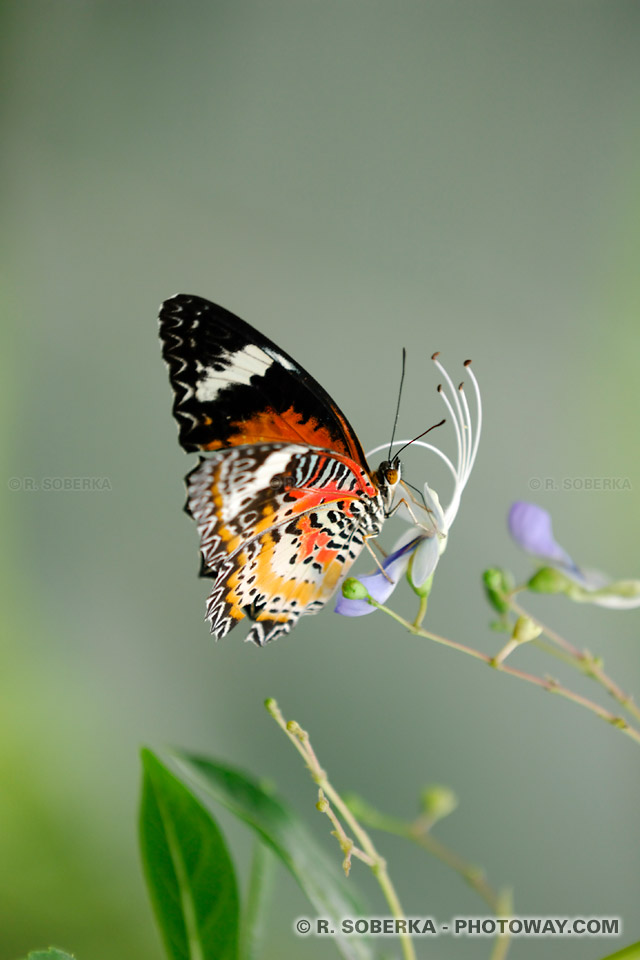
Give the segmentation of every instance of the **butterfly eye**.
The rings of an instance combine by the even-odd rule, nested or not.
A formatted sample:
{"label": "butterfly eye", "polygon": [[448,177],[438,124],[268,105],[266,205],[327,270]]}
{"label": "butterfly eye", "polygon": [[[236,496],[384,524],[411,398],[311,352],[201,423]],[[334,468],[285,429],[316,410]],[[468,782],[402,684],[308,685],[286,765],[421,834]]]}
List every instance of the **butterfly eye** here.
{"label": "butterfly eye", "polygon": [[386,470],[385,474],[385,478],[388,484],[395,485],[398,481],[398,470],[395,468],[391,468]]}

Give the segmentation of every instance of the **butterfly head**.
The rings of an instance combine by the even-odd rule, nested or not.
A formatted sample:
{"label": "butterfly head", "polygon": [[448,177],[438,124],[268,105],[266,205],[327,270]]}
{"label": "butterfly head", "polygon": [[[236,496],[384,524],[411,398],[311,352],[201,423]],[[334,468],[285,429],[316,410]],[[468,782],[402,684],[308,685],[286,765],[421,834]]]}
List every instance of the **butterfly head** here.
{"label": "butterfly head", "polygon": [[385,512],[389,511],[391,507],[395,493],[396,488],[401,479],[401,462],[397,456],[391,460],[386,460],[381,462],[375,475],[375,479],[381,496],[385,505]]}

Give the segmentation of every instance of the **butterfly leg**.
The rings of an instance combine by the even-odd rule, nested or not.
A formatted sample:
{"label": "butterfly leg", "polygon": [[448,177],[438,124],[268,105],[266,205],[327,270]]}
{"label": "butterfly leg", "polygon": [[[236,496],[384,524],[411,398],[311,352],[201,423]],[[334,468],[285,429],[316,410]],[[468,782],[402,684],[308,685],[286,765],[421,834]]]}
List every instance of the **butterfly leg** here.
{"label": "butterfly leg", "polygon": [[388,552],[378,543],[377,537],[372,537],[372,546],[376,548],[384,559],[388,556]]}
{"label": "butterfly leg", "polygon": [[[427,512],[432,519],[433,526],[438,534],[440,533],[438,526],[437,519],[435,518],[434,511],[424,501],[424,497],[422,502],[416,499],[411,490],[404,481],[401,481],[402,485],[407,492],[411,500],[414,504]],[[414,516],[414,521],[430,532],[432,528],[428,528],[416,521]],[[408,509],[410,509],[407,501],[404,501]]]}
{"label": "butterfly leg", "polygon": [[375,538],[364,535],[364,545],[369,552],[373,558],[377,566],[387,580],[391,583],[393,583],[392,579],[387,574],[375,553],[372,547],[369,543],[369,539],[373,539],[375,544]]}
{"label": "butterfly leg", "polygon": [[429,512],[431,512],[424,501],[424,497],[421,501],[417,499],[412,491],[411,486],[401,480],[401,485],[405,490],[413,503]]}
{"label": "butterfly leg", "polygon": [[434,530],[426,525],[417,518],[409,502],[403,496],[395,505],[386,516],[388,518],[393,516],[402,504],[404,504],[408,511],[414,523],[419,527],[423,529],[428,533],[432,533]]}

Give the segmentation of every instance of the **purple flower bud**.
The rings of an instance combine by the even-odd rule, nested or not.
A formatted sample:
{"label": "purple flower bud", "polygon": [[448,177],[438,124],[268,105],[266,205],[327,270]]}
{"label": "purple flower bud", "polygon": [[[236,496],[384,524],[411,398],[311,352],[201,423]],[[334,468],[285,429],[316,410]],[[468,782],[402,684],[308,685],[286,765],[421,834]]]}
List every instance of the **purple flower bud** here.
{"label": "purple flower bud", "polygon": [[512,505],[508,518],[508,524],[511,535],[521,547],[544,561],[546,566],[536,572],[528,583],[528,588],[536,592],[562,593],[577,602],[589,602],[600,606],[618,609],[632,609],[640,606],[640,580],[613,581],[598,571],[590,571],[579,568],[567,553],[554,539],[551,518],[548,512],[535,504],[519,501]]}
{"label": "purple flower bud", "polygon": [[511,535],[524,550],[546,560],[575,570],[576,568],[571,558],[555,540],[553,534],[551,516],[547,511],[535,504],[517,500],[512,506],[508,516],[508,524]]}

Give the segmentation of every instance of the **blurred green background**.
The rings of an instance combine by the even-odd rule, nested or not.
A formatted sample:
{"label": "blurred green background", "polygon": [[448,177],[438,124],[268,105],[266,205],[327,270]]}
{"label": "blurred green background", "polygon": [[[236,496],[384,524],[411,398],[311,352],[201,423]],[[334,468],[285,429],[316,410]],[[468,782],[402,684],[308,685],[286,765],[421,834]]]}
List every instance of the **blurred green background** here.
{"label": "blurred green background", "polygon": [[[232,309],[292,353],[337,398],[368,449],[390,436],[403,344],[410,356],[399,431],[410,437],[443,416],[429,355],[437,348],[453,372],[471,355],[483,389],[487,419],[478,462],[436,579],[427,622],[433,630],[490,651],[497,647],[479,582],[483,567],[501,562],[525,576],[529,565],[507,538],[505,516],[511,500],[533,498],[553,511],[558,538],[579,561],[619,576],[639,576],[638,330],[640,239],[640,8],[636,2],[537,2],[300,0],[129,3],[13,0],[2,4],[5,347],[0,384],[3,434],[2,653],[0,676],[0,957],[11,960],[52,942],[87,960],[150,960],[161,955],[139,869],[135,829],[139,745],[175,744],[205,752],[273,779],[331,850],[326,821],[314,812],[314,790],[300,762],[261,706],[268,695],[307,728],[334,783],[399,816],[413,816],[420,787],[429,780],[451,784],[462,803],[438,834],[486,870],[495,885],[513,884],[519,914],[622,915],[625,942],[640,938],[639,752],[632,742],[581,710],[403,632],[380,615],[349,622],[325,611],[264,651],[243,645],[240,631],[215,645],[203,620],[207,583],[197,579],[197,530],[182,512],[184,474],[192,463],[178,446],[155,321],[159,301],[181,290],[204,295]],[[640,692],[639,615],[579,607],[552,598],[534,604],[558,629],[599,654],[624,687]],[[379,837],[406,911],[438,919],[486,910],[456,876],[401,841]],[[310,912],[292,881],[281,874],[265,959],[334,957],[332,943],[293,938],[291,918]],[[596,960],[619,942],[522,940],[511,947],[514,960],[553,956]],[[442,939],[417,945],[422,958],[488,957],[489,941]],[[30,481],[49,477],[107,477],[109,490],[80,492],[29,490]],[[412,482],[430,481],[445,500],[449,481],[434,458],[413,451],[406,461]],[[546,478],[627,478],[622,491],[544,490]],[[559,676],[596,698],[599,689],[526,649],[514,663]],[[244,864],[249,846],[244,830],[222,817],[234,850]],[[364,867],[351,875],[383,909]],[[444,427],[437,439],[451,452],[452,433]],[[414,610],[405,589],[396,606]],[[402,529],[390,521],[387,543]]]}

